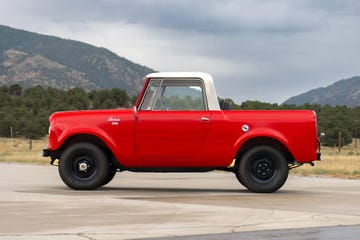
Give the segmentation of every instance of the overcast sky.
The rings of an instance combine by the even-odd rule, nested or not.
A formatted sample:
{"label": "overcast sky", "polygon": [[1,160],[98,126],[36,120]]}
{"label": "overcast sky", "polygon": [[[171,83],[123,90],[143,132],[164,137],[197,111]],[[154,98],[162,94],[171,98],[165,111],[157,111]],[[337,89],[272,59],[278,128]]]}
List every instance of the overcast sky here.
{"label": "overcast sky", "polygon": [[0,17],[0,24],[45,34],[86,42],[100,47],[104,47],[134,62],[145,65],[158,71],[198,71],[207,72],[213,75],[218,95],[222,97],[229,97],[240,103],[246,100],[256,100],[275,103],[280,103],[290,97],[318,87],[327,86],[338,80],[360,75],[360,1],[356,0],[209,0],[76,0],[1,0]]}

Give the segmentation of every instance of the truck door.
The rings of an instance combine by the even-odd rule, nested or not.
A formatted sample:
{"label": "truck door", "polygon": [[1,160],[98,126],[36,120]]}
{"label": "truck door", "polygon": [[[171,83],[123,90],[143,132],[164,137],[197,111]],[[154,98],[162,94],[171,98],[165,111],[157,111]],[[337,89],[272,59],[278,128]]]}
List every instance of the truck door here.
{"label": "truck door", "polygon": [[206,138],[210,129],[211,119],[211,113],[207,109],[202,83],[201,79],[188,79],[184,80],[174,79],[151,79],[139,108],[136,114],[136,144],[135,151],[141,162],[141,166],[157,167],[178,167],[193,166],[197,164],[193,162]]}

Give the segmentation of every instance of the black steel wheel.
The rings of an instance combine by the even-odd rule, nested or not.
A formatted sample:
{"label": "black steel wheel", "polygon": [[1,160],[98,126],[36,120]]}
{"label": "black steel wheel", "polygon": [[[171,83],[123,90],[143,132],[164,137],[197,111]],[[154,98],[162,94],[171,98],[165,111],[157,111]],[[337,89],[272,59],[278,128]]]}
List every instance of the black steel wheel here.
{"label": "black steel wheel", "polygon": [[241,158],[239,162],[236,166],[235,172],[239,182],[249,189],[251,191],[261,193],[269,193],[274,192],[281,188],[286,181],[288,176],[288,165],[287,161],[282,153],[276,149],[270,146],[256,146],[247,151]]}
{"label": "black steel wheel", "polygon": [[59,173],[64,183],[71,188],[77,190],[90,190],[95,189],[100,186],[107,181],[110,174],[110,169],[109,162],[107,158],[101,149],[95,145],[90,143],[76,143],[67,148],[61,156],[59,163]]}

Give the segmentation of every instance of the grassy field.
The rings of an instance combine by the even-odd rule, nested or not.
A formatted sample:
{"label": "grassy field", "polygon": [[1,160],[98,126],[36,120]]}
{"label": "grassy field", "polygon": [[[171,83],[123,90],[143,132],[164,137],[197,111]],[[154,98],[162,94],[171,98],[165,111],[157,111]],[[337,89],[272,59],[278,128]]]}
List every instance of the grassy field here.
{"label": "grassy field", "polygon": [[[342,148],[340,154],[337,148],[322,148],[322,161],[315,162],[315,166],[305,165],[292,170],[290,174],[308,176],[322,176],[355,179],[360,179],[360,140],[358,140],[358,145],[355,149],[355,144],[349,145]],[[45,158],[41,156],[42,151],[47,145],[47,139],[37,140],[32,140],[32,149],[29,148],[29,140],[15,138],[17,139],[0,138],[0,162],[14,162],[21,163],[44,164],[49,164],[49,158]]]}
{"label": "grassy field", "polygon": [[0,162],[10,162],[25,163],[42,164],[49,163],[49,158],[42,157],[42,149],[47,147],[47,139],[37,140],[32,140],[32,149],[30,149],[30,145],[28,139],[15,138],[11,140],[10,138],[0,138]]}
{"label": "grassy field", "polygon": [[351,145],[346,146],[342,148],[340,154],[338,148],[323,147],[321,151],[322,153],[322,160],[315,162],[315,166],[305,165],[298,168],[291,170],[292,174],[310,176],[323,176],[344,178],[353,179],[360,179],[360,140],[358,139],[358,143],[356,149],[354,141]]}

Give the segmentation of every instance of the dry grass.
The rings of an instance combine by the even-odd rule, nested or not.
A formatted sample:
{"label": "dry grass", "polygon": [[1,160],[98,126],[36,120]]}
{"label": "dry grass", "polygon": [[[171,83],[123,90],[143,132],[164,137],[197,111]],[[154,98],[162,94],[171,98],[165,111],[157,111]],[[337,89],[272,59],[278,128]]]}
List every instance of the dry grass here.
{"label": "dry grass", "polygon": [[[314,167],[306,165],[292,170],[290,174],[310,176],[323,176],[356,179],[360,179],[360,140],[358,140],[358,145],[356,149],[354,143],[341,149],[339,154],[338,149],[330,148],[322,148],[322,161],[316,162]],[[43,148],[46,148],[47,144],[47,139],[45,138],[41,140],[33,140],[32,149],[29,149],[29,140],[25,139],[16,139],[0,138],[0,162],[13,162],[22,163],[45,164],[49,164],[49,158],[45,158],[41,156]]]}
{"label": "dry grass", "polygon": [[32,149],[30,149],[29,139],[14,138],[12,140],[8,138],[0,138],[0,162],[8,162],[27,163],[42,164],[49,163],[49,158],[42,157],[42,149],[47,147],[47,139],[45,138],[41,140],[32,140]]}
{"label": "dry grass", "polygon": [[360,179],[360,141],[358,138],[358,143],[356,148],[354,142],[350,145],[346,146],[342,148],[340,154],[338,148],[331,148],[327,147],[321,149],[322,155],[322,161],[315,162],[315,166],[313,167],[309,165],[303,166],[292,170],[291,172],[292,174],[309,176],[321,176],[336,177],[354,179]]}

